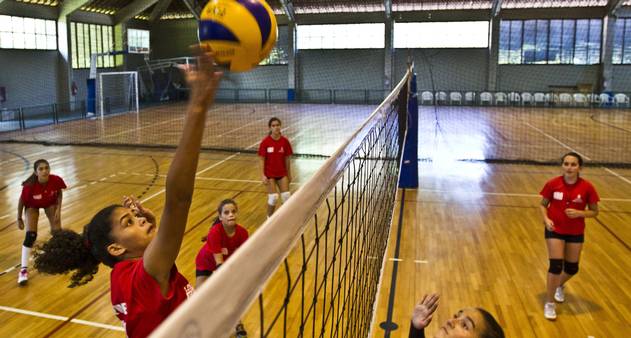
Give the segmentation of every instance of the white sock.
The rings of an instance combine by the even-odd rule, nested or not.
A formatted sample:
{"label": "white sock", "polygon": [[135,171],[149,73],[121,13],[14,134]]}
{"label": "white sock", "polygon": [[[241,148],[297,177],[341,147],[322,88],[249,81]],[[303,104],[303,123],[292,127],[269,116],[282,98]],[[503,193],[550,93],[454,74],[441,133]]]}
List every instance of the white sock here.
{"label": "white sock", "polygon": [[29,260],[32,248],[27,248],[29,247],[22,246],[21,266],[23,268],[29,267],[28,266],[28,260]]}

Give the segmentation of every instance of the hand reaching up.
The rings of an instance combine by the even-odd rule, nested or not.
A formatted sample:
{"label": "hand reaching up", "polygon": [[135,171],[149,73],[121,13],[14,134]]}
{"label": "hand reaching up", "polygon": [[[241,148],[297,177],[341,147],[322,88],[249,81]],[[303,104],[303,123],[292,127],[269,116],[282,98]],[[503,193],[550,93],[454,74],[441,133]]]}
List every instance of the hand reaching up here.
{"label": "hand reaching up", "polygon": [[412,318],[412,325],[417,329],[422,329],[428,326],[432,319],[433,314],[438,306],[439,295],[434,293],[430,295],[424,295],[422,299],[415,307],[413,311]]}

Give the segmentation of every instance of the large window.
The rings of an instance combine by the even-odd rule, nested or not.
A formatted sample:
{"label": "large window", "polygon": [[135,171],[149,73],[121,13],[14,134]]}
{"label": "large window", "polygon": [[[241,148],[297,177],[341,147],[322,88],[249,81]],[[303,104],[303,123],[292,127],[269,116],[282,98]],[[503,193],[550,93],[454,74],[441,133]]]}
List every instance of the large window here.
{"label": "large window", "polygon": [[131,53],[145,54],[149,53],[150,49],[150,31],[146,30],[132,29],[127,29],[128,45],[128,52]]}
{"label": "large window", "polygon": [[423,22],[401,23],[395,23],[394,28],[394,48],[488,48],[489,25],[489,21],[471,21],[469,22]]}
{"label": "large window", "polygon": [[[111,26],[71,22],[71,39],[72,61],[72,67],[76,69],[79,68],[90,68],[90,59],[92,54],[104,53],[114,51],[113,27]],[[97,57],[97,67],[115,67],[114,56],[108,55]]]}
{"label": "large window", "polygon": [[588,65],[600,63],[600,57],[602,26],[602,19],[566,19],[562,20],[503,20],[500,24],[499,64],[567,64]]}
{"label": "large window", "polygon": [[614,32],[613,50],[612,61],[613,64],[631,64],[631,19],[618,18],[615,23]]}
{"label": "large window", "polygon": [[57,50],[57,43],[56,22],[53,20],[47,20],[24,17],[9,16],[5,15],[0,15],[0,48],[7,49],[28,49],[53,50]]}
{"label": "large window", "polygon": [[385,25],[381,23],[373,24],[346,24],[324,25],[301,25],[297,26],[297,49],[358,49],[381,48],[385,48]]}

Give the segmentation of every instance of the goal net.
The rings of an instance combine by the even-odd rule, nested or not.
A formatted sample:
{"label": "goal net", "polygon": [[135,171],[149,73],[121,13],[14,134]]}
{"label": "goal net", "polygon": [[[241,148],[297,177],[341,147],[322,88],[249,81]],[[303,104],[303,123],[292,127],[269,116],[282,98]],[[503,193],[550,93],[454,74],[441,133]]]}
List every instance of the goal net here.
{"label": "goal net", "polygon": [[106,115],[118,114],[132,112],[138,113],[139,109],[138,84],[138,73],[135,71],[126,71],[124,72],[104,72],[98,74],[97,91],[97,95],[96,99],[97,105],[97,111],[102,119]]}

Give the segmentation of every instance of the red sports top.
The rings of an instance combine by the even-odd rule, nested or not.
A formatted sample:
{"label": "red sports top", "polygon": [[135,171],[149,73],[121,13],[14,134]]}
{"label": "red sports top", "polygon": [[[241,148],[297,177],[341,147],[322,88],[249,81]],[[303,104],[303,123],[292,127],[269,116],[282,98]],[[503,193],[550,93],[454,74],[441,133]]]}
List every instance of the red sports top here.
{"label": "red sports top", "polygon": [[116,315],[122,321],[128,337],[133,338],[146,337],[182,303],[193,293],[193,288],[188,282],[178,271],[175,265],[171,268],[168,291],[166,297],[162,295],[158,282],[145,271],[142,258],[137,260],[127,260],[116,263],[111,272],[111,301]]}
{"label": "red sports top", "polygon": [[235,232],[232,237],[228,236],[221,222],[212,226],[208,234],[207,241],[200,250],[196,258],[196,269],[202,271],[214,271],[216,268],[216,263],[213,254],[223,253],[224,263],[248,238],[248,233],[245,228],[238,224],[236,226]]}
{"label": "red sports top", "polygon": [[582,217],[572,219],[567,216],[564,211],[568,208],[579,210],[584,210],[588,204],[595,204],[599,202],[599,197],[595,189],[590,182],[579,177],[576,183],[572,184],[565,183],[563,176],[559,176],[552,179],[546,183],[540,193],[542,197],[550,201],[547,211],[548,217],[553,221],[555,229],[554,232],[561,234],[574,235],[580,235],[584,233],[585,223],[585,219]]}
{"label": "red sports top", "polygon": [[293,151],[288,139],[282,136],[277,140],[275,140],[269,135],[262,140],[258,150],[258,155],[265,158],[264,171],[264,175],[269,178],[278,178],[287,176],[287,169],[285,165],[285,158],[292,155]]}
{"label": "red sports top", "polygon": [[60,190],[67,188],[66,184],[61,177],[50,174],[47,182],[43,184],[36,181],[33,185],[27,184],[23,185],[21,196],[21,199],[26,208],[46,208],[56,204],[57,198]]}

